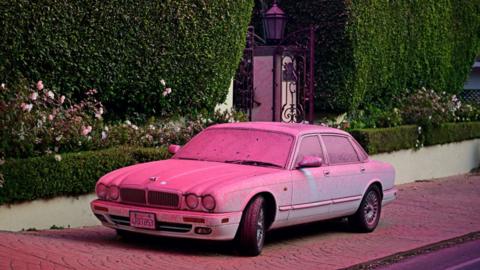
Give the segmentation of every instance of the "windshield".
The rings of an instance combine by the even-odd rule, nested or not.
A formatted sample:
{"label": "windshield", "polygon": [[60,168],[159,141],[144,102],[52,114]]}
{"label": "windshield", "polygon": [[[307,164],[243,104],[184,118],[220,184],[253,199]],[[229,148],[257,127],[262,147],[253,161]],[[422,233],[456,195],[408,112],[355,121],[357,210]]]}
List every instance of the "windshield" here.
{"label": "windshield", "polygon": [[268,131],[249,129],[240,129],[226,128],[220,129],[216,128],[203,131],[195,137],[183,147],[179,151],[174,158],[179,159],[189,159],[240,164],[262,166],[267,166],[285,168],[293,141],[293,136],[286,134]]}

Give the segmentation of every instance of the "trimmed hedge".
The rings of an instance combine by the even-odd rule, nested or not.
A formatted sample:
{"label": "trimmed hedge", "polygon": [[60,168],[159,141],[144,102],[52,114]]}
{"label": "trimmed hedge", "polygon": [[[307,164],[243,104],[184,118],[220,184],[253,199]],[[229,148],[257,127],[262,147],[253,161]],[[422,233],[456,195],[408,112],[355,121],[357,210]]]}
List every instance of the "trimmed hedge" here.
{"label": "trimmed hedge", "polygon": [[443,124],[437,127],[433,127],[422,130],[422,132],[418,132],[418,127],[413,125],[394,127],[390,128],[370,129],[360,129],[349,131],[352,135],[370,155],[387,152],[391,152],[399,150],[416,148],[422,143],[427,146],[457,142],[478,138],[480,138],[480,122],[464,122],[462,123],[449,123]]}
{"label": "trimmed hedge", "polygon": [[73,196],[85,194],[93,191],[97,180],[106,173],[119,168],[138,163],[169,158],[170,155],[165,148],[125,148],[114,148],[105,150],[63,154],[61,161],[56,161],[53,155],[26,159],[7,160],[6,163],[0,166],[0,173],[4,175],[5,182],[2,188],[0,188],[0,205],[3,204],[49,198],[57,196]]}
{"label": "trimmed hedge", "polygon": [[476,138],[480,138],[480,122],[466,122],[462,123],[445,123],[438,127],[433,127],[425,132],[425,139],[424,144],[425,146],[457,142]]}
{"label": "trimmed hedge", "polygon": [[[426,87],[441,92],[457,93],[461,90],[471,68],[473,60],[480,50],[480,0],[463,1],[451,0],[425,1],[346,1],[321,0],[285,0],[279,4],[291,18],[286,27],[291,31],[312,24],[319,26],[316,35],[316,58],[315,69],[317,102],[322,102],[324,109],[340,111],[352,111],[365,104],[374,103],[378,106],[393,106],[395,101],[392,97],[397,96],[407,89],[415,89]],[[268,0],[257,0],[257,2],[272,2]]]}
{"label": "trimmed hedge", "polygon": [[[109,113],[118,116],[189,114],[204,110],[212,111],[215,105],[224,101],[231,80],[237,67],[245,45],[246,31],[251,15],[254,0],[130,0],[74,1],[44,0],[34,2],[26,0],[2,0],[0,11],[0,82],[10,85],[22,77],[33,80],[43,80],[45,85],[74,97],[91,88],[96,88]],[[173,91],[171,95],[163,97],[162,78]]]}
{"label": "trimmed hedge", "polygon": [[418,137],[418,127],[414,125],[409,125],[405,126],[402,126],[390,128],[362,129],[349,131],[352,135],[370,155],[385,152],[391,152],[403,149],[408,149],[415,148]]}

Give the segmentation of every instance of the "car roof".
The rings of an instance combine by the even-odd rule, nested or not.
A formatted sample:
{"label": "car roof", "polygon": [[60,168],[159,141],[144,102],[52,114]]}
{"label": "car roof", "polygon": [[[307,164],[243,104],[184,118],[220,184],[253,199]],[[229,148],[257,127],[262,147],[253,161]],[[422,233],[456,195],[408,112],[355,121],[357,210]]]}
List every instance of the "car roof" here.
{"label": "car roof", "polygon": [[290,134],[294,136],[299,136],[304,134],[315,133],[333,133],[337,134],[348,135],[348,133],[342,130],[319,125],[304,124],[296,123],[270,122],[241,122],[237,123],[231,123],[219,124],[211,126],[207,129],[233,128],[246,129],[253,129],[262,130],[273,131]]}

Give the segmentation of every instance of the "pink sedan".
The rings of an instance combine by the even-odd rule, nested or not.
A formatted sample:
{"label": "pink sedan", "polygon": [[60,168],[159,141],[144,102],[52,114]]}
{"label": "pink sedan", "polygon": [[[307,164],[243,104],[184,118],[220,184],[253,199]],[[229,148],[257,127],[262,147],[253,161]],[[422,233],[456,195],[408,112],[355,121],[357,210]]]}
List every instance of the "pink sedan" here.
{"label": "pink sedan", "polygon": [[266,230],[304,223],[347,216],[349,221],[358,231],[372,232],[379,222],[382,206],[394,200],[397,192],[394,186],[394,168],[389,164],[370,159],[360,145],[345,131],[316,125],[253,122],[249,123],[221,124],[207,128],[182,147],[173,145],[168,148],[174,155],[171,159],[134,165],[110,172],[98,181],[96,187],[97,200],[92,201],[91,207],[95,215],[105,226],[116,229],[118,234],[132,232],[173,237],[219,240],[236,240],[242,254],[257,255],[262,251]]}

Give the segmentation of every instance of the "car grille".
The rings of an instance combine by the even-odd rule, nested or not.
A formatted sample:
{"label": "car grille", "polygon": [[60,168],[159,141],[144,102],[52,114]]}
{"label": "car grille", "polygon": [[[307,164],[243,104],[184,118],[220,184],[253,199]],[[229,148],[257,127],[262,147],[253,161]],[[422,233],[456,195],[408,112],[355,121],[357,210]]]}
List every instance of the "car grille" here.
{"label": "car grille", "polygon": [[149,191],[148,194],[148,203],[151,205],[168,207],[172,207],[177,208],[179,204],[179,198],[178,194],[158,191]]}
{"label": "car grille", "polygon": [[122,202],[138,204],[146,204],[145,191],[140,189],[123,188],[120,190],[120,194]]}
{"label": "car grille", "polygon": [[174,193],[165,192],[159,191],[148,191],[148,201],[147,199],[145,190],[141,189],[123,188],[120,191],[121,200],[123,203],[127,203],[143,205],[147,205],[157,207],[178,208],[180,199],[178,194]]}

